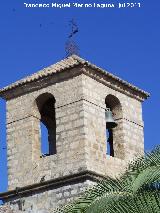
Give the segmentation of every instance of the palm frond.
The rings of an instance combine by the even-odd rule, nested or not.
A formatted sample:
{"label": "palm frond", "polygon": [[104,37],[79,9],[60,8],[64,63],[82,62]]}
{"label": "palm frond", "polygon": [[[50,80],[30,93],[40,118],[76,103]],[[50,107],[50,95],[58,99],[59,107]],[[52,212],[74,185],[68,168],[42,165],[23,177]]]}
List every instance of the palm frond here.
{"label": "palm frond", "polygon": [[57,208],[53,213],[124,213],[160,213],[160,146],[159,146],[150,153],[148,153],[144,156],[138,158],[129,164],[128,168],[124,174],[119,178],[115,179],[108,177],[104,180],[98,183],[91,188],[86,190],[84,194],[79,198],[71,203],[68,204],[61,208]]}
{"label": "palm frond", "polygon": [[[159,213],[160,211],[160,197],[159,192],[152,192],[144,191],[144,192],[132,195],[122,196],[118,196],[118,199],[114,199],[106,200],[107,201],[105,204],[105,199],[104,199],[102,204],[100,203],[97,205],[93,206],[93,208],[90,207],[89,211],[85,212],[88,213],[92,213],[90,212],[97,213]],[[101,205],[101,209],[100,207]]]}

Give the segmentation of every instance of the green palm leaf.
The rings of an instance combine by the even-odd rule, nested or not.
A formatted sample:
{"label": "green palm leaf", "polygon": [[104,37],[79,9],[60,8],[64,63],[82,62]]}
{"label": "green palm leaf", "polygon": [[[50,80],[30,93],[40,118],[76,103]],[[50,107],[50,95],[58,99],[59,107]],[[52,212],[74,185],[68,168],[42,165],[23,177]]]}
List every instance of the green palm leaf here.
{"label": "green palm leaf", "polygon": [[58,213],[124,213],[160,213],[160,146],[156,148],[150,153],[147,153],[144,157],[140,157],[136,160],[130,163],[126,172],[122,174],[120,178],[115,179],[107,177],[106,179],[98,183],[91,188],[86,190],[86,192],[79,198],[73,202],[68,204],[62,208],[58,208],[53,212]]}

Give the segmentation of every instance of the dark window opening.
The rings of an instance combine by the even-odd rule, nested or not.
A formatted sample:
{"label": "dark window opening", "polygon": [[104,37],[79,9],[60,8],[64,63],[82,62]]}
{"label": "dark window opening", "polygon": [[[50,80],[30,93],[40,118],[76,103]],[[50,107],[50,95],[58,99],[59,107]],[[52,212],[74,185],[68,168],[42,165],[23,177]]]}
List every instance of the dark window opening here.
{"label": "dark window opening", "polygon": [[50,94],[48,93],[40,95],[37,99],[37,104],[41,117],[41,151],[43,155],[51,155],[56,154],[56,128],[55,109],[55,98]]}
{"label": "dark window opening", "polygon": [[[111,111],[110,116],[110,128],[109,128],[106,123],[106,141],[107,155],[114,157],[115,155],[114,145],[115,143],[115,138],[113,138],[113,134],[114,128],[113,123],[116,123],[115,118],[120,115],[119,114],[120,103],[118,99],[112,95],[108,95],[105,100],[106,108],[107,110],[107,108]],[[114,135],[115,137],[115,134]]]}
{"label": "dark window opening", "polygon": [[106,140],[107,146],[107,154],[110,156],[114,157],[114,153],[113,140],[113,130],[111,129],[106,129],[106,136],[107,142]]}
{"label": "dark window opening", "polygon": [[[106,96],[105,101],[105,106],[107,109],[108,107],[111,112],[111,113],[106,114],[106,110],[105,112],[105,116],[107,124],[105,128],[106,128],[106,143],[107,155],[118,158],[123,159],[124,159],[125,150],[124,150],[124,146],[121,146],[122,140],[123,140],[122,133],[123,135],[122,128],[122,121],[121,123],[123,117],[122,108],[122,106],[119,99],[115,96],[110,94]],[[119,148],[120,146],[123,147],[123,148]],[[116,123],[112,125],[112,122],[114,123]],[[108,119],[108,123],[107,121]],[[116,124],[116,126],[114,125]]]}
{"label": "dark window opening", "polygon": [[48,136],[48,130],[45,125],[41,122],[40,124],[41,134],[41,151],[42,155],[47,155],[45,154],[49,153],[49,149]]}

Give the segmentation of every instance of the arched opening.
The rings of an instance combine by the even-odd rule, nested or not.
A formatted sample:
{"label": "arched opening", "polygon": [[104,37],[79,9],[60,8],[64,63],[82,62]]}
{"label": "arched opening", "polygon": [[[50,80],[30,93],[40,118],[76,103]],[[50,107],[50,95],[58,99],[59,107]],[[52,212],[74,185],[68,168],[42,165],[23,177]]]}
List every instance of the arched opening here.
{"label": "arched opening", "polygon": [[113,138],[113,130],[111,129],[107,129],[106,127],[106,138],[107,148],[106,146],[107,150],[106,151],[107,155],[114,157],[114,153]]}
{"label": "arched opening", "polygon": [[114,153],[113,138],[113,133],[112,129],[110,129],[106,128],[106,154],[110,156],[114,157]]}
{"label": "arched opening", "polygon": [[56,127],[55,108],[55,99],[53,95],[48,93],[47,93],[40,95],[36,100],[37,105],[40,115],[40,119],[41,137],[41,153],[44,155],[51,155],[56,154]]}
{"label": "arched opening", "polygon": [[40,123],[41,137],[41,151],[42,155],[49,154],[49,150],[48,135],[48,130],[45,125],[41,122]]}
{"label": "arched opening", "polygon": [[[112,95],[108,95],[105,100],[106,108],[107,110],[111,111],[110,113],[110,117],[111,121],[113,118],[113,122],[114,124],[114,121],[117,125],[116,119],[117,120],[121,117],[122,113],[122,110],[120,102],[117,97],[116,97]],[[115,146],[116,141],[117,140],[115,140],[117,136],[116,133],[117,128],[116,125],[115,125],[116,128],[114,128],[112,123],[111,127],[108,126],[106,122],[106,154],[113,157],[117,154],[116,145]]]}

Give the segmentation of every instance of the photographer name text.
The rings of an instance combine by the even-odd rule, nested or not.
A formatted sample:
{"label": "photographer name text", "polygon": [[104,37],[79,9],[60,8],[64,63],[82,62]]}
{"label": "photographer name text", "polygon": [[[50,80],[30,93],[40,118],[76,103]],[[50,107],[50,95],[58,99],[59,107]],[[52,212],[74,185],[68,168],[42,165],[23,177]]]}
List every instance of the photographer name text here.
{"label": "photographer name text", "polygon": [[27,8],[60,8],[58,9],[65,8],[139,8],[141,7],[141,3],[123,3],[92,3],[62,3],[58,3],[54,2],[52,3],[33,3],[35,4],[28,3],[24,3],[24,7]]}

